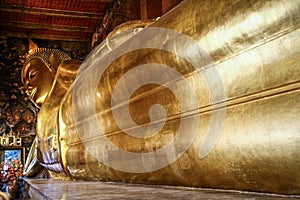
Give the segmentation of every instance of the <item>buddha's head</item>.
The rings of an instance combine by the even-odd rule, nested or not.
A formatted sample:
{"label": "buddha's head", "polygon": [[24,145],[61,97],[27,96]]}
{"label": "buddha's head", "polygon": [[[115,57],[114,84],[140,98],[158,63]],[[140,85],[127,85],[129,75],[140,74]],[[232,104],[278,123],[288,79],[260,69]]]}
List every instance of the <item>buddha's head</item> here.
{"label": "buddha's head", "polygon": [[27,94],[35,105],[39,107],[43,104],[52,87],[57,69],[60,63],[65,60],[69,60],[70,58],[68,55],[60,50],[56,49],[38,48],[37,45],[35,49],[30,49],[25,61],[22,71],[21,77],[24,85],[26,94]]}

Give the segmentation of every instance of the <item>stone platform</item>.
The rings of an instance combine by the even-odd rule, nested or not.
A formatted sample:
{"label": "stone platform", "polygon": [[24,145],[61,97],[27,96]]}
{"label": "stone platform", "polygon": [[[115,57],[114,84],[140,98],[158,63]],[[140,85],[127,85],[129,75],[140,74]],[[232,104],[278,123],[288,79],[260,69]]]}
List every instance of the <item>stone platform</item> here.
{"label": "stone platform", "polygon": [[118,199],[127,200],[158,200],[162,199],[179,200],[187,199],[191,200],[223,199],[262,200],[293,199],[300,199],[300,197],[292,196],[283,196],[266,194],[241,192],[234,191],[214,190],[184,187],[162,186],[141,185],[105,182],[87,181],[66,181],[50,179],[25,179],[25,188],[30,199],[37,200],[74,200],[78,199],[82,200],[87,199],[107,199],[114,200]]}

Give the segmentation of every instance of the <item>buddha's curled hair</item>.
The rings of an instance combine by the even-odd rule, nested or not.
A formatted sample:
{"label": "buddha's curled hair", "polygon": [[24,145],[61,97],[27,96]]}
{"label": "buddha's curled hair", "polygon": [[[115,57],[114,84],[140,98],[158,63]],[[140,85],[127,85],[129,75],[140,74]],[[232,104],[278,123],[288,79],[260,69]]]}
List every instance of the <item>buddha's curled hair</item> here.
{"label": "buddha's curled hair", "polygon": [[25,67],[31,60],[35,59],[39,59],[43,61],[43,62],[52,73],[55,73],[57,69],[50,65],[50,56],[53,55],[54,55],[62,62],[66,60],[70,60],[71,58],[70,56],[61,50],[57,49],[45,48],[36,48],[38,49],[30,50],[28,55],[27,56],[23,66],[22,73],[23,75],[23,71]]}

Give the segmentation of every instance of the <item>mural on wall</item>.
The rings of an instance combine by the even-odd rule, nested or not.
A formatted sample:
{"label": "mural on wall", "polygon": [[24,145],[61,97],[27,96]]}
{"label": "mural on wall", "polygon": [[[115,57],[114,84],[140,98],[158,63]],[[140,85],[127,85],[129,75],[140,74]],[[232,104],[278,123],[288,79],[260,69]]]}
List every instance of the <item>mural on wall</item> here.
{"label": "mural on wall", "polygon": [[28,48],[26,43],[28,43],[26,39],[10,38],[0,38],[0,52],[1,56],[0,65],[0,78],[1,82],[0,87],[0,135],[7,134],[11,132],[22,137],[22,146],[30,146],[35,136],[36,117],[38,110],[28,98],[24,92],[22,83],[20,77],[21,70],[22,66],[22,62],[24,61],[24,56]]}

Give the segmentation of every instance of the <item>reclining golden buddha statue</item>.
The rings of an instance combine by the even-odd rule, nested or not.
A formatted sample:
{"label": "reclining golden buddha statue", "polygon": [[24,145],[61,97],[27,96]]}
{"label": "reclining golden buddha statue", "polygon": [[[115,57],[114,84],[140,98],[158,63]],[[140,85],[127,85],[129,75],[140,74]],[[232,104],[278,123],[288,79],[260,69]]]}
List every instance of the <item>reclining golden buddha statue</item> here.
{"label": "reclining golden buddha statue", "polygon": [[29,161],[34,164],[28,166],[28,175],[36,175],[38,164],[51,171],[53,176],[68,177],[72,179],[110,181],[136,183],[173,185],[263,192],[294,195],[300,195],[300,120],[300,34],[299,25],[300,1],[294,0],[239,1],[215,0],[187,0],[142,30],[135,27],[120,29],[94,49],[82,64],[62,55],[54,50],[37,50],[30,54],[23,70],[23,82],[33,100],[38,105],[42,104],[38,117],[36,142]]}

